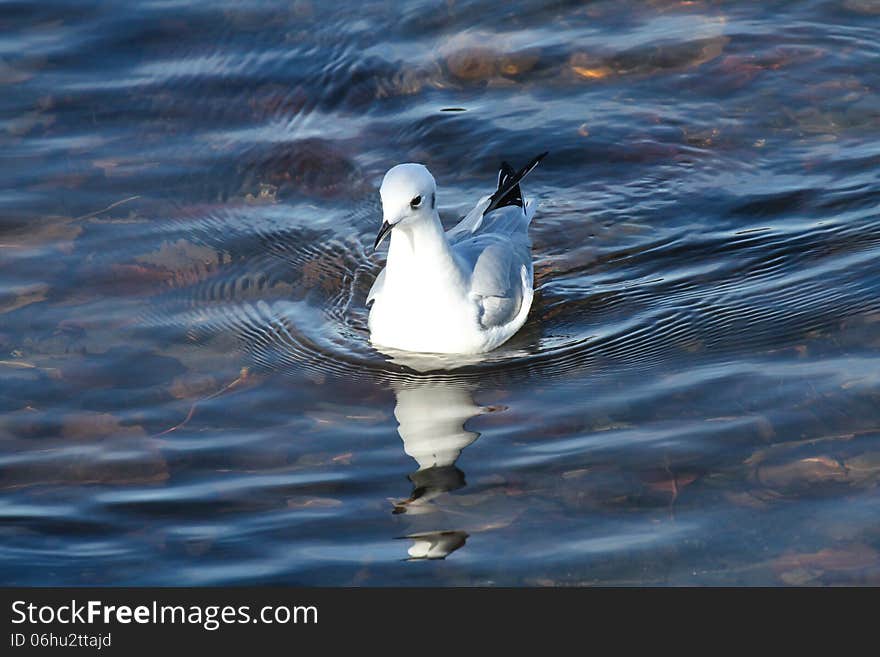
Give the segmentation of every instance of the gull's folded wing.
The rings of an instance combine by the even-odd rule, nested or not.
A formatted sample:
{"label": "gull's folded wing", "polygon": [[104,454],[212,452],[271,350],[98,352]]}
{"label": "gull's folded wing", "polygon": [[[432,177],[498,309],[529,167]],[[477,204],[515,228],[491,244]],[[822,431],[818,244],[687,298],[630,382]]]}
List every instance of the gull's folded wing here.
{"label": "gull's folded wing", "polygon": [[518,314],[522,304],[524,292],[521,271],[525,266],[530,275],[531,265],[527,245],[498,234],[490,234],[475,237],[455,249],[468,263],[471,269],[470,293],[480,308],[479,322],[485,328],[502,326],[512,321]]}

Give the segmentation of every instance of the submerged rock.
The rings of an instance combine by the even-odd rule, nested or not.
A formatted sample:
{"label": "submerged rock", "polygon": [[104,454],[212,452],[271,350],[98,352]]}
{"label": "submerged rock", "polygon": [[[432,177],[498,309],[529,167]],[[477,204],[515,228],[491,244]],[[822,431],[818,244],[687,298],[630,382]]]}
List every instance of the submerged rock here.
{"label": "submerged rock", "polygon": [[824,577],[832,574],[838,583],[842,579],[855,582],[868,578],[876,579],[880,572],[880,552],[870,546],[858,543],[839,547],[827,548],[811,553],[790,553],[777,558],[772,565],[781,581],[789,585],[805,585],[817,583]]}
{"label": "submerged rock", "polygon": [[64,417],[62,422],[61,433],[62,438],[77,440],[94,440],[106,438],[145,436],[145,431],[140,425],[123,425],[118,417],[108,413],[90,412],[79,412],[70,414]]}
{"label": "submerged rock", "polygon": [[258,195],[267,184],[274,187],[278,196],[303,195],[329,199],[339,197],[348,198],[362,193],[366,187],[366,181],[358,165],[333,141],[317,138],[309,138],[292,142],[284,142],[270,145],[266,150],[253,154],[239,166],[243,194]]}
{"label": "submerged rock", "polygon": [[[75,454],[59,446],[44,450],[41,458],[32,461],[21,460],[12,467],[6,468],[0,478],[0,489],[19,488],[33,486],[62,486],[96,484],[121,486],[126,485],[139,485],[163,482],[169,478],[168,464],[155,442],[145,438],[122,438],[117,441],[108,441],[92,449]],[[57,450],[57,457],[47,457]]]}
{"label": "submerged rock", "polygon": [[74,360],[62,368],[62,377],[65,381],[74,385],[95,388],[111,387],[128,389],[148,387],[169,382],[185,371],[183,365],[176,359],[132,347],[116,346],[101,354],[89,354]]}
{"label": "submerged rock", "polygon": [[499,57],[498,53],[487,47],[470,47],[451,53],[446,59],[446,66],[452,76],[460,80],[470,82],[488,80],[496,74],[496,61]]}
{"label": "submerged rock", "polygon": [[504,82],[506,78],[516,78],[534,70],[540,62],[540,51],[535,48],[517,48],[515,44],[498,39],[497,35],[461,34],[453,37],[441,47],[441,57],[449,77],[455,82],[467,84],[476,84],[494,82]]}
{"label": "submerged rock", "polygon": [[807,492],[813,490],[815,486],[847,482],[847,474],[845,468],[835,459],[825,455],[805,458],[779,464],[769,465],[760,465],[756,471],[756,476],[761,485],[787,493]]}

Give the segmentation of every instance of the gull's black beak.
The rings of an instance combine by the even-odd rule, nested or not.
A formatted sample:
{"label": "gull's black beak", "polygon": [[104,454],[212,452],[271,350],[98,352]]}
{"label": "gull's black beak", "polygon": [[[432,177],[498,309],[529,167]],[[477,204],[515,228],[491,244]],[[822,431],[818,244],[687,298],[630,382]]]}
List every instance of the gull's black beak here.
{"label": "gull's black beak", "polygon": [[374,252],[386,236],[392,229],[393,225],[388,223],[387,221],[383,221],[379,232],[376,238],[374,245]]}

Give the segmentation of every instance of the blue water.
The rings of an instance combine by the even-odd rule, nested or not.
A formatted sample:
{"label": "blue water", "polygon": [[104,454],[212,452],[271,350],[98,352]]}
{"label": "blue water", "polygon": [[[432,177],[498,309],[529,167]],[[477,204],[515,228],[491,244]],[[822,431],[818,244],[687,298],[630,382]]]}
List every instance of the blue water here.
{"label": "blue water", "polygon": [[[0,584],[635,585],[880,584],[880,3],[872,0],[833,2],[320,2],[38,1],[0,4]],[[371,349],[367,338],[365,296],[385,256],[370,249],[381,219],[377,188],[386,169],[402,161],[423,161],[438,179],[440,216],[450,226],[492,187],[500,160],[519,166],[544,149],[550,152],[523,190],[540,204],[533,227],[537,295],[526,325],[512,341],[483,360],[449,370],[443,361],[390,358]]]}

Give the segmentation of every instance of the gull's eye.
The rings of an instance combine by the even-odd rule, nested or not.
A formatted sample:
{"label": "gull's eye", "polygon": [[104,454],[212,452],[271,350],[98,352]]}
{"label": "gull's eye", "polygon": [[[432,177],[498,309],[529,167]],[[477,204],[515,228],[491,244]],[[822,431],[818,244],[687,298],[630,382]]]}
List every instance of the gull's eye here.
{"label": "gull's eye", "polygon": [[414,209],[419,207],[422,201],[422,197],[420,195],[415,197],[411,200],[410,206]]}

